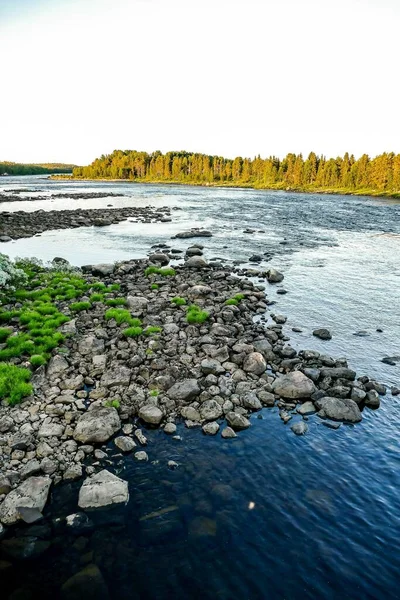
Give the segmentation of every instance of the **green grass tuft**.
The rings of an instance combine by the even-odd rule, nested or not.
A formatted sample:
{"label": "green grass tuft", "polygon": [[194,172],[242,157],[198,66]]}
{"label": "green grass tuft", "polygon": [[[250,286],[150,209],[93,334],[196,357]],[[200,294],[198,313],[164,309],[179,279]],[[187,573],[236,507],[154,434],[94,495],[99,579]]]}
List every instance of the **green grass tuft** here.
{"label": "green grass tuft", "polygon": [[191,305],[188,309],[186,318],[188,323],[204,323],[209,317],[209,313],[205,311],[201,310],[200,306],[195,305]]}
{"label": "green grass tuft", "polygon": [[152,286],[150,286],[152,290],[157,290],[159,289],[159,285],[154,283],[152,284],[150,285]]}
{"label": "green grass tuft", "polygon": [[172,303],[178,306],[182,306],[187,304],[187,300],[181,297],[175,297],[171,300],[171,304]]}
{"label": "green grass tuft", "polygon": [[33,386],[29,383],[31,376],[31,372],[27,369],[8,364],[0,364],[0,399],[5,401],[11,405],[16,405],[25,397],[30,396],[33,392]]}
{"label": "green grass tuft", "polygon": [[7,328],[0,327],[0,343],[2,343],[6,341],[10,336],[12,332],[13,331]]}
{"label": "green grass tuft", "polygon": [[169,267],[163,267],[161,268],[153,266],[150,266],[145,269],[145,275],[147,276],[153,274],[157,274],[163,276],[175,276],[176,272],[173,268]]}
{"label": "green grass tuft", "polygon": [[103,294],[99,293],[92,293],[90,297],[90,302],[103,302],[104,298]]}
{"label": "green grass tuft", "polygon": [[123,330],[123,335],[127,337],[136,337],[140,336],[143,332],[143,330],[141,327],[137,326],[135,327],[130,327]]}
{"label": "green grass tuft", "polygon": [[110,407],[114,408],[118,410],[120,407],[120,403],[119,401],[115,399],[116,400],[108,400],[104,402],[104,406],[106,407]]}
{"label": "green grass tuft", "polygon": [[144,331],[144,335],[149,336],[153,334],[160,333],[161,333],[162,329],[161,327],[155,326],[147,326]]}
{"label": "green grass tuft", "polygon": [[91,303],[89,302],[84,302],[82,301],[80,302],[73,303],[70,305],[70,309],[75,312],[79,312],[87,310],[91,307]]}
{"label": "green grass tuft", "polygon": [[159,390],[155,389],[152,389],[149,393],[150,396],[153,397],[157,397],[159,394]]}
{"label": "green grass tuft", "polygon": [[225,305],[229,306],[233,305],[236,306],[240,303],[239,302],[237,299],[233,298],[225,301]]}
{"label": "green grass tuft", "polygon": [[132,324],[133,320],[129,311],[130,310],[115,308],[111,308],[106,311],[105,316],[106,320],[114,319],[117,323],[117,324],[121,325],[122,323],[126,323],[130,325]]}
{"label": "green grass tuft", "polygon": [[37,367],[46,364],[47,361],[45,356],[36,354],[30,357],[30,362],[32,366]]}
{"label": "green grass tuft", "polygon": [[116,298],[114,299],[107,299],[105,303],[106,303],[107,306],[115,307],[118,306],[123,306],[127,304],[127,300],[124,298]]}

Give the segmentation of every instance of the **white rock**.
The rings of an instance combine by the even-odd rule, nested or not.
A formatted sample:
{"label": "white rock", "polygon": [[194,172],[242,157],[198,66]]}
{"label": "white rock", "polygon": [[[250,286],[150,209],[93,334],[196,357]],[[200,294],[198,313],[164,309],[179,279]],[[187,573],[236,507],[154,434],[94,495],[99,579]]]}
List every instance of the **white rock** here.
{"label": "white rock", "polygon": [[85,480],[80,490],[78,504],[81,509],[93,509],[118,504],[127,503],[129,499],[128,483],[110,472],[106,470],[102,470],[97,474]]}
{"label": "white rock", "polygon": [[139,411],[139,417],[147,423],[157,425],[162,421],[163,415],[162,411],[157,407],[153,405],[149,404],[141,407]]}
{"label": "white rock", "polygon": [[10,492],[0,506],[0,521],[7,525],[13,524],[20,520],[21,516],[18,509],[19,507],[36,509],[40,514],[46,503],[51,483],[51,479],[47,477],[30,477],[15,489]]}

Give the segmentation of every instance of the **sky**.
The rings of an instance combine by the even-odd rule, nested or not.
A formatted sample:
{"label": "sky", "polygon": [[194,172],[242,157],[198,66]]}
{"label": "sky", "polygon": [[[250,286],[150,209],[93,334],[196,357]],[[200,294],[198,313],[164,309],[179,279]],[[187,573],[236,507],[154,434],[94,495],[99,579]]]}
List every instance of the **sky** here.
{"label": "sky", "polygon": [[385,151],[400,153],[399,66],[398,33],[400,25],[400,0],[0,0],[0,159],[21,162],[65,162],[84,165],[115,149],[155,151],[182,150],[227,156],[284,156],[289,152],[338,156],[348,151],[358,157],[364,152],[373,156]]}

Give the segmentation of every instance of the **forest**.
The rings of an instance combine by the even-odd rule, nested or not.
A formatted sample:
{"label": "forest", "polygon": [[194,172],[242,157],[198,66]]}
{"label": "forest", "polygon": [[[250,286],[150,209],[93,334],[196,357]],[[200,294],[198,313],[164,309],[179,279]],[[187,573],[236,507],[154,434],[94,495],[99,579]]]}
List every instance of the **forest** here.
{"label": "forest", "polygon": [[12,175],[25,175],[48,174],[71,173],[75,165],[56,163],[30,164],[26,164],[10,162],[0,162],[0,176],[5,174]]}
{"label": "forest", "polygon": [[333,191],[352,193],[374,193],[392,195],[400,194],[400,154],[387,153],[371,158],[365,153],[358,159],[347,153],[342,157],[330,158],[311,152],[305,160],[301,154],[290,153],[282,159],[273,156],[264,159],[259,156],[252,159],[239,157],[232,159],[182,151],[162,153],[158,151],[151,153],[127,150],[116,150],[108,155],[103,155],[85,167],[77,167],[73,169],[73,178],[98,179],[121,179],[142,182],[158,182],[237,186],[272,189],[315,191]]}

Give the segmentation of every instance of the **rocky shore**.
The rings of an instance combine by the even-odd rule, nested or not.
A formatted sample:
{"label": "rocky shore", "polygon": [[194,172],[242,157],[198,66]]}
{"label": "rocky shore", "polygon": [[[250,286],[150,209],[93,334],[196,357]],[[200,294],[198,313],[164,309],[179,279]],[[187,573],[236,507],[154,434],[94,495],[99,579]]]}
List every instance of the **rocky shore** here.
{"label": "rocky shore", "polygon": [[0,242],[6,242],[15,239],[30,237],[37,235],[49,230],[55,230],[95,226],[100,227],[118,223],[129,218],[135,222],[150,223],[171,221],[169,207],[156,208],[152,207],[123,207],[125,208],[92,209],[80,209],[53,211],[40,210],[32,212],[19,211],[15,212],[1,212]]}
{"label": "rocky shore", "polygon": [[[0,411],[0,537],[6,537],[0,547],[5,554],[12,555],[10,526],[25,522],[28,526],[41,520],[51,486],[82,479],[76,515],[66,516],[66,522],[83,519],[86,511],[128,503],[128,483],[110,471],[106,445],[112,444],[117,453],[130,454],[137,461],[148,461],[146,428],[160,428],[179,442],[179,424],[189,428],[201,428],[205,435],[221,435],[221,443],[228,443],[251,425],[250,416],[266,407],[278,406],[282,426],[288,424],[295,435],[308,434],[308,417],[316,413],[324,425],[335,430],[343,423],[354,424],[362,421],[363,409],[377,409],[386,387],[366,377],[357,377],[344,358],[335,359],[311,350],[295,351],[283,329],[285,316],[269,313],[266,287],[282,281],[283,275],[275,270],[250,272],[259,276],[256,283],[246,278],[247,271],[207,263],[202,256],[202,244],[196,244],[187,250],[184,264],[165,274],[157,267],[170,263],[169,247],[155,248],[148,260],[133,260],[113,265],[88,265],[84,270],[86,282],[102,282],[120,287],[114,298],[123,298],[131,316],[141,320],[143,331],[135,337],[125,337],[123,322],[105,317],[106,307],[99,301],[75,317],[66,301],[60,302],[58,308],[72,319],[60,328],[67,336],[61,351],[55,350],[48,364],[37,369],[33,375],[34,395],[15,407],[1,404]],[[207,316],[201,322],[188,322],[189,305]],[[40,553],[40,546],[29,538],[29,545],[19,550],[23,553]]]}
{"label": "rocky shore", "polygon": [[75,199],[95,199],[109,197],[122,197],[126,195],[122,193],[90,192],[55,193],[42,196],[20,196],[17,194],[37,192],[36,190],[16,189],[10,190],[11,194],[4,193],[0,193],[0,203],[5,202],[20,202],[46,200],[58,198]]}

